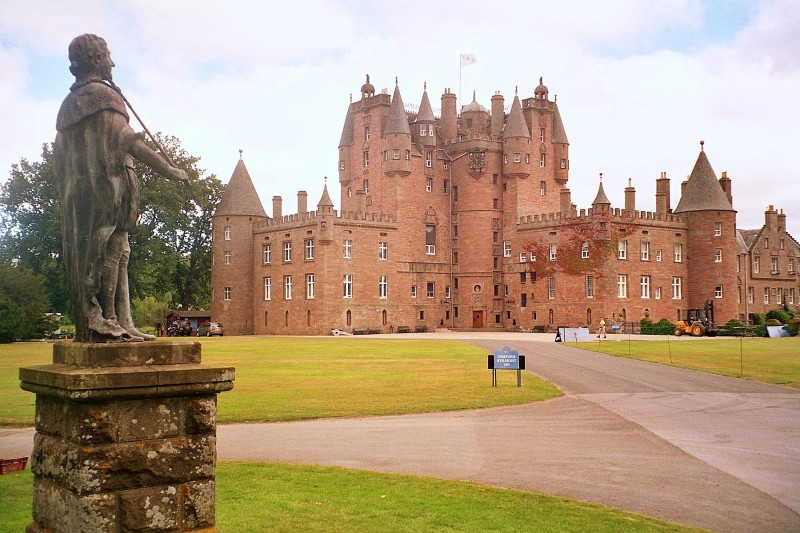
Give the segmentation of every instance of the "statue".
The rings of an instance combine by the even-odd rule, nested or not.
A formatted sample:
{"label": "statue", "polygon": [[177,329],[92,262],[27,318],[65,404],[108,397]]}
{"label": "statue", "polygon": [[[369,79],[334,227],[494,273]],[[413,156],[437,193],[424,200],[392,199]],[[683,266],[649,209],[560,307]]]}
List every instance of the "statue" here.
{"label": "statue", "polygon": [[170,163],[143,142],[144,134],[135,132],[129,125],[125,99],[112,80],[113,63],[105,40],[95,35],[85,34],[75,38],[69,45],[70,72],[77,78],[58,113],[54,149],[54,169],[62,210],[62,234],[64,259],[78,342],[112,342],[153,340],[153,336],[142,333],[135,326],[131,317],[128,283],[128,263],[130,252],[128,233],[136,224],[138,217],[139,183],[133,169],[133,157],[167,179],[188,182],[187,174]]}

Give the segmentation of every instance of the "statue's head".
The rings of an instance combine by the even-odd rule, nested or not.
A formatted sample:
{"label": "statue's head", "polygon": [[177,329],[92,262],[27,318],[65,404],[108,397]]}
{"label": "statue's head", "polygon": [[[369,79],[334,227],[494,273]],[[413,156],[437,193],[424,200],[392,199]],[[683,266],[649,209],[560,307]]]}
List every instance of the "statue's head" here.
{"label": "statue's head", "polygon": [[84,34],[73,39],[69,46],[70,72],[78,79],[83,79],[88,77],[95,76],[111,81],[112,77],[111,71],[114,64],[112,60],[105,40],[97,35],[91,34]]}

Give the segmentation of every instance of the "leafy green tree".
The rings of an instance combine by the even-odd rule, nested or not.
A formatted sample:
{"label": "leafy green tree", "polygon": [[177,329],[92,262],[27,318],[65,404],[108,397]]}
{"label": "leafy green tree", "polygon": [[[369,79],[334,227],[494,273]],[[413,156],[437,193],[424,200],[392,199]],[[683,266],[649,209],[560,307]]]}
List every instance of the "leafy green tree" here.
{"label": "leafy green tree", "polygon": [[172,301],[172,293],[167,293],[159,297],[149,295],[142,298],[133,298],[131,304],[134,321],[140,329],[143,327],[153,327],[157,324],[163,324],[165,316],[170,309]]}
{"label": "leafy green tree", "polygon": [[46,313],[49,307],[44,288],[44,278],[23,267],[16,267],[9,263],[0,263],[0,343],[7,343],[19,340],[42,338],[45,334],[54,330],[55,326],[52,320],[47,317]]}

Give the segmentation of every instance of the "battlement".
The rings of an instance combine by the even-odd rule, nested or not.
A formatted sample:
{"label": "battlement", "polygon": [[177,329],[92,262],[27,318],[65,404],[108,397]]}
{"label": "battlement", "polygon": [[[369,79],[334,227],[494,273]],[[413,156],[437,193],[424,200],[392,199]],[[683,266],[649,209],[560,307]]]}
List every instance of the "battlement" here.
{"label": "battlement", "polygon": [[566,221],[577,223],[590,222],[593,216],[602,212],[608,214],[612,222],[625,223],[639,223],[654,224],[663,223],[663,225],[683,225],[687,221],[682,215],[667,214],[648,211],[635,211],[631,212],[620,208],[612,208],[607,211],[595,212],[593,208],[582,209],[578,212],[553,212],[541,214],[526,215],[519,218],[517,225],[532,229],[550,226],[555,222]]}
{"label": "battlement", "polygon": [[[253,233],[260,233],[274,229],[288,230],[294,228],[317,224],[317,222],[323,215],[318,211],[311,211],[301,214],[296,214],[286,215],[279,218],[271,218],[254,223],[253,228]],[[388,214],[359,212],[351,211],[339,213],[333,209],[334,223],[343,222],[360,222],[373,223],[396,224],[397,220],[396,216]]]}
{"label": "battlement", "polygon": [[443,142],[446,147],[458,147],[459,145],[469,147],[469,142],[479,141],[483,141],[500,143],[503,141],[500,137],[488,134],[474,133],[468,133],[470,134],[463,135],[461,139],[444,139]]}

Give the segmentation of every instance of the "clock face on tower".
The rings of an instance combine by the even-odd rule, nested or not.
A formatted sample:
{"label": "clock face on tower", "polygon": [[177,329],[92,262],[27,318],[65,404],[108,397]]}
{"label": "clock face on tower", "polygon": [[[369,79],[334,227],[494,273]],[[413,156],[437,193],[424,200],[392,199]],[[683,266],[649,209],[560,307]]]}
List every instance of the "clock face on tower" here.
{"label": "clock face on tower", "polygon": [[470,164],[470,168],[475,170],[482,169],[485,165],[485,155],[483,151],[476,150],[469,153]]}

